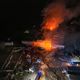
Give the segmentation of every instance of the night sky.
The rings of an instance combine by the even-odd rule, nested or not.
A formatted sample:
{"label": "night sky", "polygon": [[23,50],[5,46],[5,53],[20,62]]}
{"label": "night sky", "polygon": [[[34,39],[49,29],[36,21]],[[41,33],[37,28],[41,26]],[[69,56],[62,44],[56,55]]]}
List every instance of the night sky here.
{"label": "night sky", "polygon": [[[42,15],[42,11],[44,7],[52,1],[54,0],[28,0],[20,1],[12,0],[14,1],[10,0],[11,1],[4,0],[4,1],[2,0],[0,3],[1,3],[0,6],[0,40],[8,40],[6,39],[11,38],[11,40],[25,40],[23,39],[30,40],[34,40],[41,37],[37,37],[38,36],[41,35],[36,33],[38,32],[39,32],[41,27],[40,28],[40,24],[41,24],[43,19]],[[74,8],[79,2],[79,0],[66,0],[67,7]],[[80,21],[80,17],[78,15],[77,18],[72,19],[71,21],[79,20],[78,21],[78,22]],[[25,29],[26,30],[28,30],[31,32],[28,34],[24,34]],[[68,20],[67,25],[70,24],[70,20],[69,22]],[[80,25],[78,25],[79,23],[76,25],[80,26]],[[34,35],[36,34],[38,35],[36,36]],[[77,30],[79,30],[78,28]]]}

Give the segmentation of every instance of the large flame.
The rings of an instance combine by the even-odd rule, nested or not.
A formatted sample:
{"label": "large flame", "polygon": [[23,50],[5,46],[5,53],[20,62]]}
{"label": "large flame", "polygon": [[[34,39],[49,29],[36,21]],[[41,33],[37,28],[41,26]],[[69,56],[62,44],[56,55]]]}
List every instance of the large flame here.
{"label": "large flame", "polygon": [[[58,28],[60,25],[65,19],[65,16],[66,18],[69,14],[69,12],[67,9],[66,11],[65,4],[61,2],[55,2],[57,3],[52,4],[54,3],[49,4],[45,9],[44,7],[43,14],[43,24],[42,22],[43,36],[44,40],[40,40],[36,41],[33,42],[35,47],[36,46],[43,48],[47,51],[53,50],[51,49],[55,47],[54,43],[55,45],[56,43],[54,42],[60,42],[59,38],[58,37],[54,37],[57,39],[53,39],[54,35],[57,35],[52,33],[55,33]],[[59,37],[61,37],[60,35]]]}
{"label": "large flame", "polygon": [[45,8],[44,7],[43,14],[43,21],[42,26],[43,24],[43,29],[45,29],[46,31],[46,29],[51,31],[56,30],[59,26],[65,19],[70,13],[69,10],[66,10],[64,2],[59,1],[59,2],[52,3],[50,4]]}
{"label": "large flame", "polygon": [[33,45],[39,47],[40,47],[46,50],[47,51],[51,51],[52,49],[52,44],[51,40],[47,39],[45,40],[39,40],[35,42],[33,42]]}

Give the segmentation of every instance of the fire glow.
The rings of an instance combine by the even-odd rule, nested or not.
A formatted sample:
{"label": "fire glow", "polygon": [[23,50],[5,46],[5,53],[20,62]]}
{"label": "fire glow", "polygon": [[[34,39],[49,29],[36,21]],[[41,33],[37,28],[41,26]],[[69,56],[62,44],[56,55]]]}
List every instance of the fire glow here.
{"label": "fire glow", "polygon": [[[54,49],[52,48],[55,48],[55,45],[53,44],[57,44],[54,42],[60,42],[61,38],[60,40],[57,36],[56,39],[52,39],[54,38],[52,37],[56,38],[53,36],[57,34],[52,34],[55,33],[62,22],[64,22],[65,18],[68,17],[69,13],[69,12],[66,8],[64,3],[62,2],[56,2],[54,3],[49,4],[46,8],[43,9],[43,20],[42,24],[43,36],[43,40],[38,40],[33,42],[33,45],[36,46],[40,47],[46,50],[46,51],[50,51]],[[63,35],[59,36],[60,37]],[[58,34],[60,34],[59,32]]]}
{"label": "fire glow", "polygon": [[35,42],[33,42],[33,45],[39,47],[40,47],[46,50],[47,51],[51,51],[52,49],[52,44],[51,40],[47,40],[49,39],[45,40],[39,40]]}
{"label": "fire glow", "polygon": [[54,31],[55,30],[59,27],[59,23],[63,22],[61,21],[63,20],[59,18],[53,19],[55,18],[51,19],[45,22],[43,29],[46,30]]}

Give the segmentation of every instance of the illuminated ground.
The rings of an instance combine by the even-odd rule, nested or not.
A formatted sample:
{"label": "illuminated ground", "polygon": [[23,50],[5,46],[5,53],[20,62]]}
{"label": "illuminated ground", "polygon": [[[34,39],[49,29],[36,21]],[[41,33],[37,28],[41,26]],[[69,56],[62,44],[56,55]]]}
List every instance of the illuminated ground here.
{"label": "illuminated ground", "polygon": [[[42,76],[44,77],[39,80],[69,80],[69,77],[67,73],[65,74],[62,73],[62,69],[60,68],[48,68],[50,69],[46,70],[46,75]],[[27,72],[23,75],[21,80],[35,80],[36,76],[37,76],[37,72],[34,71],[32,74],[31,72],[27,73]],[[15,79],[18,80],[19,80],[19,78]]]}
{"label": "illuminated ground", "polygon": [[33,73],[29,74],[27,76],[25,75],[23,80],[35,80],[37,74],[36,73]]}
{"label": "illuminated ground", "polygon": [[[56,56],[56,58],[49,56],[45,57],[49,60],[51,61],[47,62],[48,68],[46,71],[47,76],[47,78],[45,74],[46,79],[44,80],[70,80],[70,75],[66,73],[65,75],[62,71],[64,70],[63,65],[64,67],[64,62],[60,61],[64,59],[58,58]],[[9,69],[8,71],[11,69],[12,69],[16,70],[14,74],[14,72],[10,74],[9,72],[6,73],[7,78],[5,77],[4,76],[5,79],[3,80],[8,80],[9,76],[8,74],[9,74],[12,76],[13,73],[14,75],[19,72],[20,66],[22,68],[23,66],[23,65],[20,65],[20,59],[22,62],[21,64],[24,64],[24,66],[24,67],[28,64],[25,64],[26,63],[28,62],[25,62],[24,57],[25,59],[24,53],[23,55],[19,54],[23,52],[17,52],[22,49],[17,48],[19,49],[16,48],[18,47],[13,48],[10,54],[10,55],[9,59],[8,57],[9,61],[7,60],[6,64],[2,66],[4,67],[2,67],[4,70]],[[17,78],[15,77],[16,78],[12,80],[36,80],[35,79],[35,78],[37,74],[38,70],[37,72],[37,68],[39,67],[35,66],[39,64],[35,64],[33,65],[35,69],[36,70],[32,73],[29,72],[29,73],[26,72],[25,74],[24,71],[26,69],[27,69],[26,67],[25,69],[23,68],[22,70],[21,68],[21,75],[17,76],[19,77],[19,78]],[[15,64],[17,65],[13,65],[15,66],[13,68],[9,66],[13,66],[11,65]],[[20,78],[21,77],[21,79],[18,79]],[[15,59],[15,63],[14,61]],[[2,72],[1,74],[3,74]]]}

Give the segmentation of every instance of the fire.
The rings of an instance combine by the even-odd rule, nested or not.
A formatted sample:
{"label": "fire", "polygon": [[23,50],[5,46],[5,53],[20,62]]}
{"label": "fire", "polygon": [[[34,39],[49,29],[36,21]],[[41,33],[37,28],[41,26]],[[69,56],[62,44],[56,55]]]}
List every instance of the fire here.
{"label": "fire", "polygon": [[35,42],[33,42],[34,47],[35,46],[40,47],[46,50],[47,51],[51,51],[52,49],[52,44],[51,40],[39,40]]}
{"label": "fire", "polygon": [[48,5],[48,6],[43,9],[43,21],[41,25],[42,27],[43,33],[43,37],[41,37],[45,40],[41,40],[35,41],[33,42],[33,46],[40,47],[46,50],[47,51],[52,51],[53,49],[54,48],[58,48],[54,45],[57,43],[59,43],[62,38],[58,38],[62,36],[61,34],[61,36],[57,35],[56,31],[57,33],[57,30],[62,22],[64,22],[65,18],[69,15],[69,11],[67,10],[64,2],[60,1],[58,2],[52,3]]}
{"label": "fire", "polygon": [[62,21],[62,19],[57,17],[58,18],[55,18],[48,20],[44,23],[44,25],[43,29],[52,31],[57,29],[59,27],[59,23],[63,22]]}
{"label": "fire", "polygon": [[68,9],[67,11],[64,1],[59,0],[61,1],[58,0],[58,2],[52,3],[48,5],[48,6],[43,9],[43,21],[42,26],[43,24],[43,29],[47,30],[45,29],[52,31],[58,29],[59,25],[64,22],[65,19],[68,18],[69,15],[71,15],[71,13]]}

